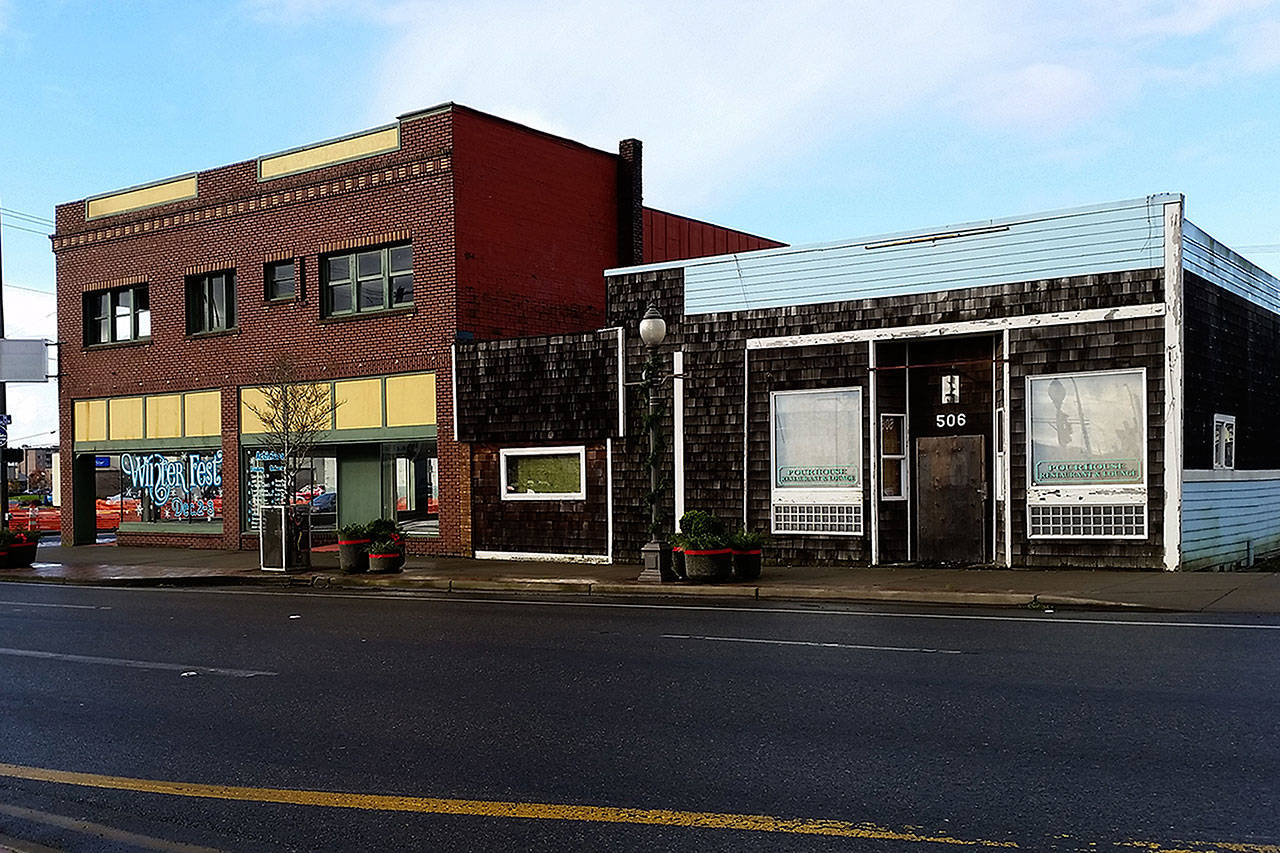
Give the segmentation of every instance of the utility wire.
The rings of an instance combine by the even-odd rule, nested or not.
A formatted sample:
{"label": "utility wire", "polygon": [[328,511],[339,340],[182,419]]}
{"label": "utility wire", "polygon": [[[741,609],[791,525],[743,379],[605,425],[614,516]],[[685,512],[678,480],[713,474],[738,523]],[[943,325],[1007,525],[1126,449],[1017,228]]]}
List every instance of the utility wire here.
{"label": "utility wire", "polygon": [[24,231],[46,237],[48,236],[47,232],[40,230],[26,227],[10,222],[2,222],[0,224],[4,227]]}
{"label": "utility wire", "polygon": [[0,207],[0,213],[26,220],[33,222],[37,224],[53,226],[55,223],[48,218],[8,208]]}

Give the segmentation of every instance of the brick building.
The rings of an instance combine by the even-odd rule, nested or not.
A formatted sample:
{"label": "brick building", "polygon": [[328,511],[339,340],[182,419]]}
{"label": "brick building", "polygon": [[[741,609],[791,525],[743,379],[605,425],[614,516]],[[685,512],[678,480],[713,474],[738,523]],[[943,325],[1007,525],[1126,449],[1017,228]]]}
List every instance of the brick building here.
{"label": "brick building", "polygon": [[[649,485],[640,401],[626,391],[646,359],[636,329],[648,303],[655,303],[668,326],[658,357],[675,379],[665,389],[664,509],[670,519],[695,507],[771,535],[770,557],[781,562],[964,564],[1191,569],[1240,564],[1280,552],[1280,448],[1268,438],[1269,414],[1280,402],[1280,281],[1185,220],[1183,196],[1163,194],[1129,201],[868,238],[632,266],[608,271],[607,329],[588,334],[459,346],[458,435],[472,446],[473,544],[478,552],[635,560],[647,536]],[[554,464],[580,474],[543,487],[532,476],[510,495],[512,472],[547,470]]]}
{"label": "brick building", "polygon": [[[409,528],[415,553],[470,554],[470,450],[453,439],[454,345],[460,341],[582,332],[605,324],[604,268],[781,244],[642,206],[640,142],[624,139],[617,154],[598,150],[458,105],[445,104],[354,135],[58,206],[54,236],[61,357],[60,411],[64,542],[91,542],[105,515],[122,544],[162,544],[204,548],[254,548],[260,508],[280,502],[311,501],[318,528],[394,514]],[[335,406],[330,429],[295,494],[285,494],[276,457],[263,447],[262,388],[280,354],[289,355],[295,380],[320,385]]]}

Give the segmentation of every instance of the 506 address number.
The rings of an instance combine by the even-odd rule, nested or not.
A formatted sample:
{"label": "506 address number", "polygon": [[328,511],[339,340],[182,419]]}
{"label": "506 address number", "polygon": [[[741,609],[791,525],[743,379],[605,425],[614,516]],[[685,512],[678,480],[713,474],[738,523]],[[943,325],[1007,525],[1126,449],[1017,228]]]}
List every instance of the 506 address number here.
{"label": "506 address number", "polygon": [[937,428],[958,427],[962,427],[966,425],[967,421],[967,417],[965,413],[949,413],[945,414],[936,414],[935,419]]}

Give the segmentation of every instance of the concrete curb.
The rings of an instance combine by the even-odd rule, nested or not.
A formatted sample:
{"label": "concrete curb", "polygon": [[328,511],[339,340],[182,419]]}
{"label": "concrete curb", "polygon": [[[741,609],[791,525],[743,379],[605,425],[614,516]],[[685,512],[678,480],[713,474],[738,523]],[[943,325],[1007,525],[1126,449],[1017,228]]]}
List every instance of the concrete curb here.
{"label": "concrete curb", "polygon": [[1185,608],[1049,593],[890,589],[872,588],[843,589],[809,586],[782,586],[643,584],[632,582],[603,582],[579,578],[514,578],[480,579],[405,576],[401,574],[376,575],[308,572],[291,574],[197,575],[158,577],[121,577],[96,579],[47,576],[0,576],[0,582],[37,583],[121,587],[182,587],[245,586],[329,590],[377,589],[385,591],[467,593],[520,593],[540,595],[576,595],[643,599],[670,598],[735,601],[746,599],[773,601],[916,604],[1036,609],[1055,607],[1074,609],[1185,612]]}

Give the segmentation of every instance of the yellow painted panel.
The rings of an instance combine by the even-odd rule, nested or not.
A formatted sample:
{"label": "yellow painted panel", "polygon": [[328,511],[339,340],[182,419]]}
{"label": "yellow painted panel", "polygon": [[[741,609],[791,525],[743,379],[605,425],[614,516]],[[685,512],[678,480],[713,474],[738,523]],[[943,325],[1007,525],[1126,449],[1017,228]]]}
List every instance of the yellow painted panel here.
{"label": "yellow painted panel", "polygon": [[382,383],[380,378],[335,382],[336,425],[337,429],[381,428],[383,424],[382,419]]}
{"label": "yellow painted panel", "polygon": [[254,406],[265,410],[267,406],[266,398],[261,388],[248,387],[241,389],[241,434],[260,434],[267,431],[262,421],[249,407]]}
{"label": "yellow painted panel", "polygon": [[221,434],[221,392],[212,391],[191,392],[184,394],[184,433],[186,437],[201,436],[216,436]]}
{"label": "yellow painted panel", "polygon": [[436,424],[436,385],[434,372],[387,377],[386,389],[387,427],[431,425]]}
{"label": "yellow painted panel", "polygon": [[75,441],[102,441],[107,439],[107,401],[103,399],[76,401],[74,410],[75,422]]}
{"label": "yellow painted panel", "polygon": [[114,440],[136,440],[144,437],[143,426],[143,397],[119,397],[108,399],[109,420],[109,439]]}
{"label": "yellow painted panel", "polygon": [[178,393],[168,395],[149,395],[146,399],[146,437],[156,439],[178,438],[182,436],[181,423],[181,397]]}
{"label": "yellow painted panel", "polygon": [[89,401],[80,400],[73,403],[73,415],[74,437],[74,442],[82,442],[88,440],[89,424]]}
{"label": "yellow painted panel", "polygon": [[399,147],[399,125],[349,138],[321,144],[300,150],[260,159],[259,164],[259,178],[264,180],[395,150]]}
{"label": "yellow painted panel", "polygon": [[175,201],[197,197],[197,180],[195,175],[190,176],[132,190],[128,190],[89,200],[86,209],[86,219],[93,219],[120,213],[154,206]]}

